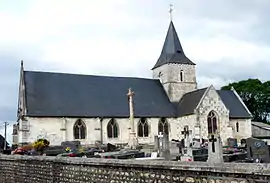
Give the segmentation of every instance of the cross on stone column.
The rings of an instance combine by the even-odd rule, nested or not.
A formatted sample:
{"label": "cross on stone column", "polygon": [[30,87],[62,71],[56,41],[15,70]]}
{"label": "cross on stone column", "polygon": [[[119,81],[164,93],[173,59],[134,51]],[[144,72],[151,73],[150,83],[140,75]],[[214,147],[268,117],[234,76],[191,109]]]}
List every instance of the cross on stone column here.
{"label": "cross on stone column", "polygon": [[210,137],[209,141],[212,142],[212,152],[215,152],[215,142],[217,142],[217,139],[213,136],[215,135],[211,135],[211,139]]}
{"label": "cross on stone column", "polygon": [[131,129],[130,134],[129,140],[130,139],[129,143],[129,147],[132,149],[136,149],[136,148],[138,144],[135,131],[134,128],[135,130],[134,121],[134,113],[133,98],[134,94],[135,96],[134,91],[133,93],[130,87],[127,94],[129,102],[130,116],[130,125]]}

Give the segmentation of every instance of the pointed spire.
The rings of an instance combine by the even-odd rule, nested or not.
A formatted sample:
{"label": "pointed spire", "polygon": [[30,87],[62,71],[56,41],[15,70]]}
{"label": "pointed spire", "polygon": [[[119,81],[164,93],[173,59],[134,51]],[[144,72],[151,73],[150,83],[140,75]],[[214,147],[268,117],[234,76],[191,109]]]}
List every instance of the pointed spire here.
{"label": "pointed spire", "polygon": [[195,65],[195,63],[194,63],[188,59],[185,55],[180,42],[176,31],[174,25],[172,21],[171,20],[169,27],[162,50],[161,54],[157,62],[153,68],[151,69],[154,69],[165,64],[172,63],[180,64],[184,64]]}

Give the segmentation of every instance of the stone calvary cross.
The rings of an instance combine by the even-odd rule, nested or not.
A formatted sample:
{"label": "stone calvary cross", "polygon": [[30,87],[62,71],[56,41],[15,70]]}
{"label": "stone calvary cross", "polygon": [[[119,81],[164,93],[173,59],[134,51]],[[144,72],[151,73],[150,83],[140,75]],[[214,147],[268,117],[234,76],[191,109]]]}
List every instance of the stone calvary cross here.
{"label": "stone calvary cross", "polygon": [[135,96],[134,91],[133,93],[130,87],[127,94],[129,102],[130,116],[130,126],[131,128],[129,137],[129,141],[128,146],[132,149],[136,149],[136,148],[138,145],[138,141],[136,137],[135,127],[134,122],[134,113],[133,98],[134,94]]}

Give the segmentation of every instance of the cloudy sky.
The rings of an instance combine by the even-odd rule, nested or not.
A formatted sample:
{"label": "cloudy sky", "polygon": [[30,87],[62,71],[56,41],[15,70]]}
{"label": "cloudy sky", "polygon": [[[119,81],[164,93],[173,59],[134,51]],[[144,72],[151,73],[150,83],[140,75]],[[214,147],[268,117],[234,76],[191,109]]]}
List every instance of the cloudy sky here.
{"label": "cloudy sky", "polygon": [[[0,101],[0,121],[15,121],[16,114],[20,60],[24,60],[25,70],[35,70],[103,75],[124,76],[151,77],[151,68],[155,63],[160,53],[167,29],[170,21],[168,11],[170,3],[174,5],[173,20],[186,55],[197,64],[197,78],[200,88],[212,84],[217,88],[229,82],[256,77],[263,80],[270,80],[268,72],[270,68],[269,62],[270,54],[270,0],[264,0],[187,0],[75,0],[0,0]],[[0,133],[4,130],[0,127]]]}

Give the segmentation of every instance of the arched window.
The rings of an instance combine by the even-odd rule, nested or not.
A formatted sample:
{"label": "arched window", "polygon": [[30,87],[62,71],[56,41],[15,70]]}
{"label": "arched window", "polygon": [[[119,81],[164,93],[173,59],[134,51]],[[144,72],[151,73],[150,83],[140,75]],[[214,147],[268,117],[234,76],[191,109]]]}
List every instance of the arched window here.
{"label": "arched window", "polygon": [[80,119],[76,121],[73,128],[74,138],[75,139],[85,139],[86,137],[86,126],[84,122]]}
{"label": "arched window", "polygon": [[239,132],[239,123],[237,121],[236,126],[236,132]]}
{"label": "arched window", "polygon": [[138,136],[141,137],[148,137],[149,133],[149,128],[148,123],[146,119],[147,118],[141,118],[139,122],[138,123],[138,130],[137,128],[138,132]]}
{"label": "arched window", "polygon": [[216,115],[214,111],[212,111],[208,114],[207,118],[208,126],[208,133],[211,134],[215,134],[217,131],[217,119]]}
{"label": "arched window", "polygon": [[184,80],[183,76],[184,78],[184,73],[182,69],[180,72],[180,81],[182,82]]}
{"label": "arched window", "polygon": [[115,120],[116,119],[111,119],[108,124],[107,127],[107,132],[108,138],[118,138],[118,126]]}
{"label": "arched window", "polygon": [[166,119],[167,118],[161,118],[160,122],[159,120],[158,129],[159,134],[161,131],[161,133],[169,135],[169,128],[168,123]]}

